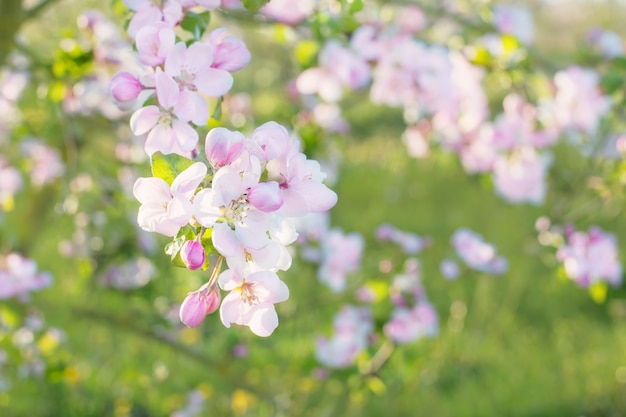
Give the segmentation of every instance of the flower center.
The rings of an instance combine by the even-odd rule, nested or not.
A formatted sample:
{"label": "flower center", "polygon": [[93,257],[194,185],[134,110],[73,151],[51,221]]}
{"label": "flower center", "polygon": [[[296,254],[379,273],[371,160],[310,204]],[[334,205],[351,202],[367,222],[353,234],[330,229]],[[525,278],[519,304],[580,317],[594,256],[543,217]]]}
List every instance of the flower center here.
{"label": "flower center", "polygon": [[255,305],[259,303],[258,298],[254,292],[254,283],[250,283],[244,281],[240,287],[241,293],[241,300],[249,305]]}

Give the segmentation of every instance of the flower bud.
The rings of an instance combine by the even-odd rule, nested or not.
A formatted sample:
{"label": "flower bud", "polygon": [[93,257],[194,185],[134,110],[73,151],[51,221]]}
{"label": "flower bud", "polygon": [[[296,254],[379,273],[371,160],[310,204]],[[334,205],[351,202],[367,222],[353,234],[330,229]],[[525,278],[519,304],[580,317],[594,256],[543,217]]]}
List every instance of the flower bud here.
{"label": "flower bud", "polygon": [[270,212],[278,210],[283,204],[283,195],[277,182],[273,181],[261,182],[249,190],[247,199],[250,204],[256,208],[264,212]]}
{"label": "flower bud", "polygon": [[110,88],[111,94],[115,101],[122,103],[126,103],[135,100],[143,89],[143,87],[138,78],[127,72],[119,72],[111,78]]}
{"label": "flower bud", "polygon": [[196,270],[201,268],[204,264],[206,255],[203,247],[201,243],[197,241],[193,240],[187,240],[183,245],[180,251],[180,255],[183,262],[188,269],[192,270]]}
{"label": "flower bud", "polygon": [[210,42],[215,46],[215,52],[212,67],[222,69],[229,72],[234,72],[240,70],[248,64],[251,58],[251,54],[242,40],[229,36],[225,36],[226,29],[220,28],[213,31],[210,36]]}
{"label": "flower bud", "polygon": [[218,288],[214,285],[209,288],[206,285],[194,292],[189,293],[181,305],[179,312],[179,316],[182,323],[189,327],[196,327],[200,325],[208,314],[215,312],[219,307],[221,300],[221,294]]}
{"label": "flower bud", "polygon": [[207,158],[214,167],[218,168],[229,164],[241,155],[244,149],[244,145],[245,137],[239,132],[231,131],[225,128],[218,127],[211,130],[206,136],[205,149]]}

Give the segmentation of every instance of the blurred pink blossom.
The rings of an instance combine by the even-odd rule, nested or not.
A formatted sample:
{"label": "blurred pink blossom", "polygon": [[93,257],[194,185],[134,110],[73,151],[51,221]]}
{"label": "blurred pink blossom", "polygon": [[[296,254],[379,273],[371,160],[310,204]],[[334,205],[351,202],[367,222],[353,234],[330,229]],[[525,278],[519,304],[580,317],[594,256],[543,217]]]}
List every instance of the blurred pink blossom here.
{"label": "blurred pink blossom", "polygon": [[566,234],[567,243],[560,247],[557,252],[556,259],[564,265],[566,275],[580,285],[586,287],[603,281],[613,286],[617,286],[621,284],[623,277],[623,268],[618,259],[619,255],[616,238],[613,234],[605,232],[600,227],[594,226],[587,232],[572,230]]}

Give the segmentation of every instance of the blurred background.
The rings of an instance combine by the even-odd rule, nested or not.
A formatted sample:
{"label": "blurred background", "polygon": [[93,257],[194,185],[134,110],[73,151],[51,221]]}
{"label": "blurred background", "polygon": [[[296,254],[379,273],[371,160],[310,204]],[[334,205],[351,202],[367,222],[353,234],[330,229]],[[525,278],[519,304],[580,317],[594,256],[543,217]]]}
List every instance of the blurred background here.
{"label": "blurred background", "polygon": [[[0,106],[0,168],[15,166],[22,174],[22,189],[3,199],[0,214],[0,255],[16,252],[36,261],[36,270],[50,272],[50,285],[21,299],[5,298],[0,303],[0,416],[477,416],[626,416],[626,291],[618,286],[598,295],[575,284],[565,274],[550,239],[540,243],[537,219],[551,220],[555,236],[570,222],[583,231],[596,224],[616,236],[617,244],[626,244],[622,158],[589,158],[570,140],[554,145],[545,203],[513,205],[494,194],[491,178],[466,173],[455,155],[434,147],[428,158],[412,159],[401,139],[405,128],[402,110],[371,104],[366,90],[348,94],[340,101],[349,131],[329,134],[308,121],[286,83],[314,62],[302,55],[303,30],[285,25],[275,25],[242,11],[212,11],[209,29],[223,26],[246,42],[252,55],[250,65],[234,74],[235,84],[223,103],[221,120],[212,119],[202,133],[218,125],[247,132],[272,119],[298,132],[310,157],[319,158],[329,174],[327,182],[340,198],[329,219],[332,227],[363,236],[364,248],[358,268],[348,274],[346,292],[336,293],[318,280],[318,267],[295,249],[293,267],[280,275],[290,288],[290,300],[276,305],[281,324],[270,338],[259,338],[243,327],[224,328],[215,314],[197,328],[185,328],[178,320],[178,306],[187,293],[202,285],[208,273],[173,267],[163,249],[169,239],[141,231],[136,225],[137,202],[130,191],[137,176],[150,176],[149,159],[127,125],[131,112],[119,110],[108,97],[108,81],[132,49],[123,27],[129,15],[122,1],[60,0],[44,2],[3,0],[0,5],[0,58],[4,63],[0,89],[11,105]],[[363,303],[354,292],[367,283],[382,298],[408,258],[419,259],[419,278],[438,317],[437,334],[404,344],[388,343],[380,331],[390,314],[391,304],[383,301],[371,307],[376,334],[349,366],[334,370],[316,359],[316,341],[333,333],[333,318],[343,305]],[[534,19],[534,41],[528,53],[549,75],[572,64],[614,70],[623,82],[626,68],[602,61],[592,51],[588,33],[596,27],[613,31],[623,40],[626,5],[623,1],[502,1],[529,9]],[[439,263],[455,255],[450,238],[461,227],[480,233],[508,262],[507,272],[497,275],[462,268],[459,278],[446,280]],[[479,13],[492,2],[457,1],[455,14],[467,21],[440,14],[441,21],[456,22],[455,36],[470,44],[485,21]],[[424,247],[417,256],[403,252],[399,246],[377,239],[376,230],[385,223],[417,236]],[[611,122],[615,131],[623,130],[621,101]],[[426,11],[438,2],[417,2]],[[46,171],[38,181],[36,166]]]}

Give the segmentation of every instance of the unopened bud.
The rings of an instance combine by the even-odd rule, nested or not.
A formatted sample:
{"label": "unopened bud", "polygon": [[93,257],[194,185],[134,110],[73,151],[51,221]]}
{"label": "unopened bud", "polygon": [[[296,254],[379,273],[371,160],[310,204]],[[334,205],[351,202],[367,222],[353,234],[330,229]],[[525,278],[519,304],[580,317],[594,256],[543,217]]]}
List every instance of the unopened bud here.
{"label": "unopened bud", "polygon": [[110,87],[111,94],[115,101],[122,103],[130,102],[136,99],[143,89],[142,85],[138,78],[127,72],[120,72],[115,74],[111,80]]}
{"label": "unopened bud", "polygon": [[209,288],[205,286],[202,287],[197,291],[189,293],[181,305],[179,312],[179,316],[182,323],[189,327],[196,327],[200,325],[208,314],[215,312],[219,307],[221,300],[221,294],[218,288],[214,285]]}
{"label": "unopened bud", "polygon": [[195,270],[199,269],[204,265],[206,256],[204,249],[201,243],[197,241],[193,240],[187,240],[183,245],[180,251],[180,255],[183,262],[187,268],[191,270]]}
{"label": "unopened bud", "polygon": [[241,155],[244,149],[244,145],[245,137],[239,132],[231,131],[225,128],[214,128],[206,136],[205,150],[207,158],[214,167],[218,168],[229,164]]}

